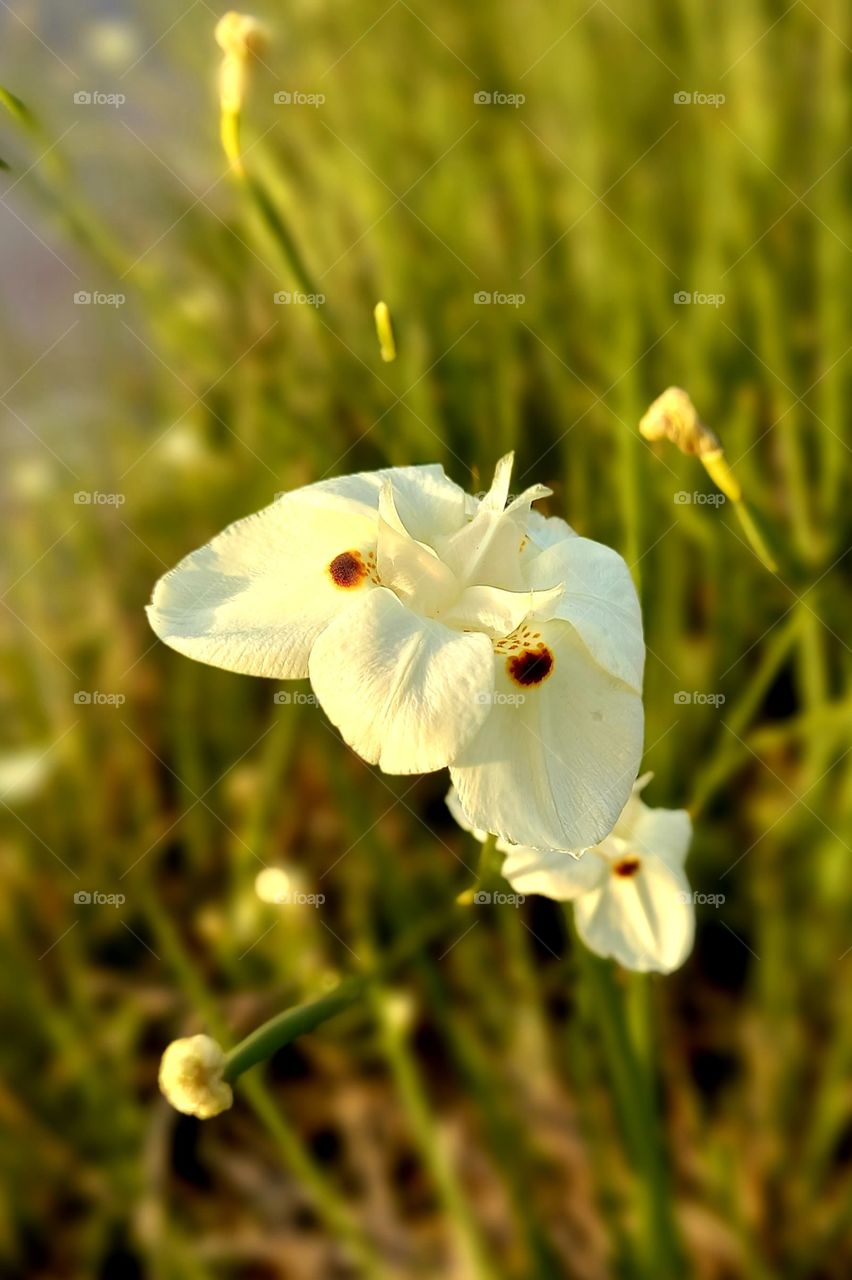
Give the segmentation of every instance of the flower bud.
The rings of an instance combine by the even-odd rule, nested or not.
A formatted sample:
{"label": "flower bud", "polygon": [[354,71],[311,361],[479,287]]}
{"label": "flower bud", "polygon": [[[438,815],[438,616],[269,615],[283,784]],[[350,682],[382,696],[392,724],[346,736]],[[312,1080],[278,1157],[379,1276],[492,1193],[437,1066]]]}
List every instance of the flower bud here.
{"label": "flower bud", "polygon": [[250,54],[261,54],[267,43],[265,30],[259,22],[251,16],[230,11],[219,20],[214,31],[215,40],[226,55],[234,55],[245,58]]}
{"label": "flower bud", "polygon": [[204,1119],[211,1118],[230,1108],[233,1101],[232,1087],[224,1081],[225,1054],[219,1044],[209,1036],[199,1034],[194,1036],[176,1040],[168,1046],[162,1056],[159,1074],[159,1088],[170,1104],[178,1111]]}
{"label": "flower bud", "polygon": [[238,174],[243,174],[239,136],[240,117],[246,90],[248,61],[251,57],[260,54],[266,46],[266,34],[264,28],[253,17],[231,11],[223,16],[215,27],[214,36],[224,55],[219,74],[220,130],[222,145],[233,171]]}
{"label": "flower bud", "polygon": [[677,387],[669,387],[653,403],[640,421],[639,430],[644,438],[653,442],[668,437],[683,453],[700,455],[721,450],[721,443],[716,433],[700,421],[698,414],[687,392]]}

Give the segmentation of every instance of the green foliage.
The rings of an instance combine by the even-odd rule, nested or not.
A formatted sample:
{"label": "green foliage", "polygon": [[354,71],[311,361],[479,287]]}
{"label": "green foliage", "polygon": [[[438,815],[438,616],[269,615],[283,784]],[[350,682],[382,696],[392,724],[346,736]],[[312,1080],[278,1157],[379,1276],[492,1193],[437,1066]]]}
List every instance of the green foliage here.
{"label": "green foliage", "polygon": [[[348,1274],[336,1240],[364,1273],[595,1277],[653,1275],[656,1158],[637,1161],[648,1119],[624,1123],[625,1080],[614,1095],[597,991],[625,995],[641,1107],[657,1091],[684,1276],[849,1275],[850,934],[849,363],[849,13],[839,0],[793,5],[595,4],[327,5],[259,5],[276,38],[253,69],[242,131],[247,182],[229,177],[219,149],[211,10],[147,4],[135,51],[105,71],[82,15],[37,30],[61,61],[8,16],[21,56],[3,74],[39,117],[6,90],[1,142],[19,180],[0,208],[10,244],[3,326],[7,538],[1,623],[4,751],[0,979],[5,1015],[0,1164],[10,1189],[0,1227],[0,1259],[34,1277],[117,1275],[130,1255],[154,1278]],[[152,641],[142,610],[157,576],[227,523],[303,482],[378,465],[436,461],[475,491],[507,448],[517,449],[516,485],[550,484],[549,510],[625,554],[641,590],[648,638],[646,767],[655,771],[649,803],[693,807],[697,833],[688,865],[696,893],[726,898],[698,908],[697,951],[680,974],[647,981],[584,971],[556,906],[529,901],[521,911],[473,908],[385,989],[285,1054],[234,1111],[198,1131],[176,1121],[156,1092],[157,1057],[169,1039],[203,1029],[235,1041],[277,1010],[315,997],[405,936],[473,883],[475,851],[442,810],[446,778],[384,778],[352,758],[313,704],[275,702],[276,685],[199,667]],[[635,428],[648,403],[669,383],[684,386],[718,435],[783,567],[769,576],[696,460],[643,442]],[[294,867],[322,908],[265,905],[252,887],[263,864]],[[390,305],[399,358],[382,363],[371,311],[380,298]],[[9,758],[43,751],[41,783],[9,785]],[[120,108],[70,105],[75,91],[96,84],[127,96]],[[275,104],[275,92],[325,95],[322,104]],[[79,892],[125,895],[122,905],[74,902]],[[275,302],[280,293],[325,295],[322,305]],[[525,95],[521,104],[475,102],[476,93]],[[79,290],[126,300],[75,306]],[[478,303],[481,291],[524,301]]]}

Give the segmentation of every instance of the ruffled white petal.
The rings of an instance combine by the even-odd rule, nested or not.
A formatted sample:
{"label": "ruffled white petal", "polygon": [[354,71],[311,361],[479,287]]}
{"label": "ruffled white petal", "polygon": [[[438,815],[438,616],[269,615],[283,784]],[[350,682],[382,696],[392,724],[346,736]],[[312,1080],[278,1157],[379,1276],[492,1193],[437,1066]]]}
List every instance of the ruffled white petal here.
{"label": "ruffled white petal", "polygon": [[555,516],[545,516],[534,509],[529,512],[526,531],[534,550],[543,550],[568,538],[578,536],[571,526],[562,518]]}
{"label": "ruffled white petal", "polygon": [[553,615],[572,624],[596,662],[641,693],[645,653],[639,600],[626,563],[613,549],[588,539],[574,536],[562,539],[543,551],[529,564],[528,579],[532,587],[543,588],[558,582],[564,583],[564,591]]}
{"label": "ruffled white petal", "polygon": [[610,832],[629,796],[642,753],[643,709],[638,693],[597,665],[572,627],[562,622],[539,623],[537,631],[554,656],[551,674],[538,686],[523,688],[509,678],[506,658],[497,655],[494,708],[478,735],[456,759],[451,772],[462,806],[474,825],[491,830],[514,843],[541,849],[574,850],[596,844]]}
{"label": "ruffled white petal", "polygon": [[381,586],[361,598],[343,615],[332,622],[314,644],[309,661],[310,678],[319,701],[348,744],[366,760],[388,773],[403,774],[432,771],[447,766],[478,731],[489,713],[494,677],[494,660],[490,641],[485,635],[454,632],[407,609],[391,591]]}
{"label": "ruffled white petal", "polygon": [[613,866],[603,885],[577,899],[574,910],[578,933],[586,945],[598,955],[613,958],[626,967],[639,971],[671,972],[682,964],[691,950],[694,938],[694,911],[688,882],[682,869],[668,866],[655,855],[642,855],[640,868],[633,876],[621,877]]}

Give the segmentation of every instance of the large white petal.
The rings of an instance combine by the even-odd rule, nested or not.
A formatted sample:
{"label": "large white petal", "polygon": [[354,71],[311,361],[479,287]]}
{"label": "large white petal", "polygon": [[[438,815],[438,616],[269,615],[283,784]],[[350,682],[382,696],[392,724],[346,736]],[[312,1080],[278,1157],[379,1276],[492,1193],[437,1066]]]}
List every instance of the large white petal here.
{"label": "large white petal", "polygon": [[[375,517],[281,499],[274,505],[229,527],[205,546],[190,554],[156,584],[147,616],[154,631],[173,648],[197,660],[235,672],[278,678],[305,678],[311,646],[333,616],[359,595],[372,590],[367,558],[375,541]],[[331,566],[339,555],[353,554],[352,564],[360,566],[350,586],[338,586],[333,579]]]}
{"label": "large white petal", "polygon": [[358,599],[344,615],[332,622],[314,644],[309,663],[311,683],[325,711],[350,746],[367,761],[390,773],[403,774],[432,771],[447,766],[476,733],[489,713],[494,677],[494,659],[490,641],[485,635],[454,632],[407,609],[391,591],[380,587]]}
{"label": "large white petal", "polygon": [[630,794],[641,756],[643,729],[642,703],[637,693],[595,662],[573,628],[562,621],[537,624],[535,634],[553,655],[552,671],[538,686],[520,687],[508,675],[508,657],[497,655],[494,709],[478,735],[456,760],[450,772],[463,807],[471,822],[517,844],[543,849],[574,850],[596,844],[610,832]]}
{"label": "large white petal", "polygon": [[541,850],[513,846],[503,862],[502,874],[518,892],[525,895],[538,894],[560,901],[573,900],[599,886],[610,873],[608,865],[592,848],[574,856],[567,851]]}
{"label": "large white petal", "polygon": [[581,637],[596,661],[607,670],[641,693],[645,653],[639,600],[626,563],[614,550],[592,540],[570,535],[555,543],[529,563],[528,578],[531,586],[541,589],[562,581],[566,588],[552,615],[570,623]]}
{"label": "large white petal", "polygon": [[421,486],[431,493],[451,485],[438,465],[362,473],[323,481],[288,493],[267,508],[232,524],[205,546],[191,553],[157,583],[147,612],[152,628],[169,646],[195,659],[236,672],[280,678],[305,678],[311,645],[333,616],[372,585],[368,574],[349,587],[336,586],[328,571],[334,557],[352,550],[365,557],[375,546],[379,498],[384,483],[395,479],[410,496]]}
{"label": "large white petal", "polygon": [[691,950],[694,937],[694,913],[688,881],[681,869],[668,866],[657,856],[642,855],[640,868],[633,876],[619,876],[614,863],[603,885],[577,899],[574,909],[578,933],[587,946],[598,955],[614,958],[625,967],[640,971],[670,972],[682,964]]}

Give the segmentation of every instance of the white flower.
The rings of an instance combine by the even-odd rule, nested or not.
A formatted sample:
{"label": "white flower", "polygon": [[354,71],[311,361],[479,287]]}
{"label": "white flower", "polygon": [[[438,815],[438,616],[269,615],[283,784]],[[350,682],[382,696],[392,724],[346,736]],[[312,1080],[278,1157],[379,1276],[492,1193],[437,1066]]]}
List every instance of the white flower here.
{"label": "white flower", "polygon": [[[520,894],[539,894],[561,901],[573,901],[577,931],[589,949],[632,970],[670,972],[680,966],[691,951],[694,935],[694,910],[690,888],[683,868],[691,837],[691,821],[686,810],[652,809],[645,805],[639,794],[652,775],[648,774],[635,782],[632,794],[611,833],[598,844],[574,854],[565,851],[524,848],[498,840],[497,848],[506,854],[501,873]],[[453,790],[446,801],[458,824],[482,841],[486,833],[473,828]]]}
{"label": "white flower", "polygon": [[607,834],[628,797],[641,755],[643,724],[641,689],[644,655],[639,605],[627,567],[615,551],[578,536],[561,520],[531,511],[531,503],[551,491],[537,485],[508,502],[512,455],[499,462],[491,490],[481,499],[470,497],[437,466],[397,468],[325,481],[286,494],[270,507],[231,526],[159,580],[148,613],[152,627],[165,642],[190,657],[238,672],[282,679],[310,677],[316,696],[351,748],[390,774],[426,773],[449,765],[465,809],[480,825],[518,843],[545,848],[570,848],[592,843]]}
{"label": "white flower", "polygon": [[179,1039],[169,1044],[162,1056],[159,1074],[159,1087],[170,1104],[179,1111],[203,1119],[211,1118],[230,1108],[233,1102],[232,1088],[223,1078],[225,1055],[218,1043],[209,1036],[199,1034],[195,1036]]}

